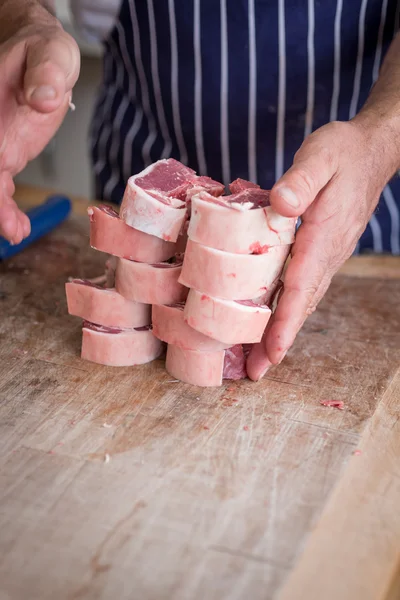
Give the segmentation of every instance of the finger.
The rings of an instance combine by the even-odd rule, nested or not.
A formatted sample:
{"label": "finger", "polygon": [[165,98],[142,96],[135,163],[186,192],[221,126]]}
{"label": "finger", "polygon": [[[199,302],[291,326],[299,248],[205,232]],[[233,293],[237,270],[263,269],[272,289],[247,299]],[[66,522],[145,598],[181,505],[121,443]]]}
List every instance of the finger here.
{"label": "finger", "polygon": [[15,192],[15,185],[12,177],[10,173],[6,171],[4,171],[1,175],[1,184],[3,192],[6,198],[12,198]]}
{"label": "finger", "polygon": [[66,94],[70,92],[75,84],[79,75],[80,65],[79,49],[75,41],[61,29],[51,40],[41,39],[29,45],[27,52],[26,69],[24,80],[24,94],[25,102],[39,112],[46,113],[52,112],[59,108],[63,102]]}
{"label": "finger", "polygon": [[319,142],[319,135],[314,138],[312,134],[303,144],[296,154],[293,165],[278,181],[271,190],[270,201],[273,208],[280,214],[287,217],[294,217],[302,215],[321,191],[329,182],[335,174],[337,167],[334,155],[329,148]]}
{"label": "finger", "polygon": [[27,238],[30,235],[31,231],[31,223],[29,218],[27,215],[23,214],[22,217],[23,235],[23,239]]}
{"label": "finger", "polygon": [[248,377],[254,381],[259,381],[273,365],[268,359],[266,352],[266,343],[265,341],[268,328],[272,326],[274,317],[272,316],[262,339],[259,343],[253,345],[246,362],[246,368]]}
{"label": "finger", "polygon": [[330,274],[328,264],[321,249],[326,241],[318,232],[314,226],[304,222],[298,230],[292,258],[288,266],[285,276],[283,291],[275,312],[269,323],[264,337],[261,343],[253,347],[248,359],[247,369],[251,379],[258,381],[273,364],[278,364],[282,361],[313,306],[313,300],[322,283]]}
{"label": "finger", "polygon": [[262,340],[258,343],[254,344],[247,359],[246,364],[247,373],[250,379],[254,381],[258,381],[262,378],[272,365],[272,364],[268,359],[266,353],[266,337],[274,322],[274,315],[284,288],[280,281],[273,295],[269,304],[273,313],[264,332]]}
{"label": "finger", "polygon": [[19,210],[12,196],[14,194],[15,188],[11,175],[7,172],[3,172],[0,176],[0,234],[13,244],[19,244],[30,232],[30,223],[29,218],[23,212]]}
{"label": "finger", "polygon": [[0,234],[11,243],[16,243],[17,236],[19,224],[19,220],[17,208],[16,206],[12,206],[9,202],[4,201],[4,198],[0,198]]}
{"label": "finger", "polygon": [[336,249],[337,241],[333,242],[326,228],[322,230],[316,225],[304,223],[299,230],[292,258],[286,273],[283,293],[274,316],[274,321],[266,337],[265,343],[266,355],[272,364],[278,364],[282,360],[293,343],[298,332],[309,314],[313,312],[317,304],[323,296],[328,288],[333,275],[351,252],[350,248],[346,252],[346,234],[341,238],[343,249],[339,255]]}

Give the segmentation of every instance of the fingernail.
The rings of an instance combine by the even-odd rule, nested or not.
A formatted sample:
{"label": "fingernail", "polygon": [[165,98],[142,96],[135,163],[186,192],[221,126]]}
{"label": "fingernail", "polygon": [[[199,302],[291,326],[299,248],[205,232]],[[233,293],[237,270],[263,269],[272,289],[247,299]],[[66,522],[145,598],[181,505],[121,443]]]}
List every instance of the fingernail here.
{"label": "fingernail", "polygon": [[296,195],[290,188],[284,187],[279,187],[277,190],[278,194],[282,197],[287,204],[293,208],[299,208],[300,204],[299,200]]}
{"label": "fingernail", "polygon": [[43,101],[54,100],[56,97],[56,90],[52,86],[44,85],[32,89],[28,96],[29,96],[31,100],[39,101]]}
{"label": "fingernail", "polygon": [[31,224],[29,219],[26,219],[23,224],[23,228],[24,236],[25,238],[29,236],[31,232]]}
{"label": "fingernail", "polygon": [[284,359],[285,358],[288,351],[287,349],[282,355],[278,363],[279,364],[281,364]]}
{"label": "fingernail", "polygon": [[257,381],[260,381],[265,375],[271,367],[272,365],[272,363],[269,363],[267,367],[263,370],[257,378]]}
{"label": "fingernail", "polygon": [[265,375],[266,374],[270,367],[268,367],[258,376],[257,381],[260,381]]}
{"label": "fingernail", "polygon": [[71,111],[75,111],[76,109],[76,107],[72,100],[72,92],[70,95],[69,103],[69,107]]}

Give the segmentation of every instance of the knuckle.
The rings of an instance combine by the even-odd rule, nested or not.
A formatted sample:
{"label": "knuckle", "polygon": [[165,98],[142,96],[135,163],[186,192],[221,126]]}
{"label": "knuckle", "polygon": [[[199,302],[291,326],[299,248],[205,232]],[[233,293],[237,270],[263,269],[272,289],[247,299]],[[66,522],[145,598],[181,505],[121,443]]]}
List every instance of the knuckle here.
{"label": "knuckle", "polygon": [[334,163],[333,152],[331,147],[326,144],[320,144],[317,150],[319,157],[324,164],[329,167],[332,167]]}
{"label": "knuckle", "polygon": [[311,300],[315,297],[315,295],[317,292],[319,287],[318,283],[316,283],[311,285],[310,285],[305,288],[304,289],[304,295]]}
{"label": "knuckle", "polygon": [[308,305],[307,306],[311,305],[314,298],[318,290],[319,286],[318,282],[315,282],[304,287],[300,286],[297,287],[297,290],[303,295],[305,300],[304,304]]}
{"label": "knuckle", "polygon": [[347,126],[347,123],[335,120],[336,121],[331,121],[326,127],[334,134],[342,134],[343,132],[343,128]]}

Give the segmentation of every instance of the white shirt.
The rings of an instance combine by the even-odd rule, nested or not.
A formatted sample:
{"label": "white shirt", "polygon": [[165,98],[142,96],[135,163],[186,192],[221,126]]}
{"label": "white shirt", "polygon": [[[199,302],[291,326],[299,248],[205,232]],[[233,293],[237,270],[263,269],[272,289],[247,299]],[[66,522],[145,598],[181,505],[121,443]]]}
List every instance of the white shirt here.
{"label": "white shirt", "polygon": [[100,42],[104,40],[112,30],[120,8],[121,0],[70,0],[70,6],[75,26],[80,34],[90,42]]}

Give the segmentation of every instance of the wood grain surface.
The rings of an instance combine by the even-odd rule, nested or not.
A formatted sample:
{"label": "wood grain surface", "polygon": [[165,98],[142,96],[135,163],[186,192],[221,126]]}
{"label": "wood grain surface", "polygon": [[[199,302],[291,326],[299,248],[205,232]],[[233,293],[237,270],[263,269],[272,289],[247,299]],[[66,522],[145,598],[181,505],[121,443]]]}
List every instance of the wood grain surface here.
{"label": "wood grain surface", "polygon": [[[308,320],[283,364],[271,370],[262,382],[226,383],[222,388],[206,390],[171,381],[160,360],[142,367],[112,369],[85,362],[79,358],[81,330],[79,320],[67,315],[63,285],[69,276],[88,277],[100,274],[106,257],[89,249],[87,219],[76,213],[58,230],[23,253],[0,266],[1,340],[0,359],[0,600],[141,599],[257,599],[288,598],[342,598],[344,581],[358,586],[360,576],[388,594],[398,557],[394,535],[400,536],[400,523],[397,513],[399,448],[392,439],[398,432],[398,396],[400,276],[398,259],[384,259],[384,269],[371,257],[357,270],[354,258],[336,278],[316,313]],[[42,200],[43,191],[18,190],[23,204]],[[353,548],[359,539],[364,554],[352,564],[344,543]],[[323,407],[320,402],[328,399],[343,400],[344,410]],[[334,569],[325,562],[338,560],[340,577],[334,577]],[[375,551],[380,557],[379,569],[370,562]],[[77,213],[86,211],[83,203],[76,201]],[[308,594],[291,587],[299,581]],[[327,586],[313,589],[316,580]]]}
{"label": "wood grain surface", "polygon": [[347,600],[357,599],[372,600],[400,598],[397,575],[400,557],[400,460],[400,376],[393,379],[366,429],[358,446],[358,451],[352,458],[344,475],[336,487],[304,552],[279,599],[284,600],[302,599]]}

